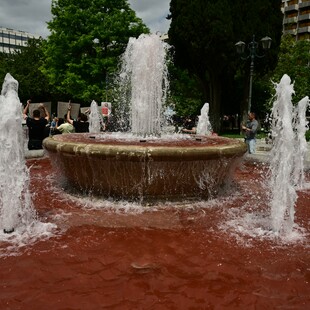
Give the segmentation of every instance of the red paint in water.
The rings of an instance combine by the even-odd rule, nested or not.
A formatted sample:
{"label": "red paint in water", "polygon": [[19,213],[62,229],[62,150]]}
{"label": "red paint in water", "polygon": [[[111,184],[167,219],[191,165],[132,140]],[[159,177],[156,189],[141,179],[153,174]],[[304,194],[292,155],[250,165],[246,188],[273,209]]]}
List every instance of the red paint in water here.
{"label": "red paint in water", "polygon": [[145,147],[151,146],[154,147],[194,147],[196,148],[210,146],[236,145],[236,140],[223,137],[215,136],[193,135],[185,135],[186,139],[180,139],[179,137],[175,139],[169,137],[169,139],[163,139],[149,138],[141,139],[137,137],[133,139],[126,137],[126,135],[121,135],[118,139],[114,134],[114,136],[109,133],[97,134],[87,133],[80,134],[62,135],[54,135],[53,139],[57,141],[64,142],[82,143],[94,145],[98,144],[103,145],[139,146],[143,145]]}
{"label": "red paint in water", "polygon": [[[150,208],[140,214],[120,212],[110,209],[93,210],[84,208],[76,200],[53,189],[55,178],[48,177],[51,173],[51,165],[47,158],[27,161],[29,165],[33,165],[31,171],[31,189],[35,206],[41,218],[56,223],[59,227],[68,229],[58,236],[27,247],[17,256],[2,257],[0,273],[0,309],[221,309],[310,309],[310,265],[309,236],[302,241],[289,245],[262,238],[242,237],[242,242],[235,238],[232,230],[227,231],[219,229],[221,223],[229,220],[228,212],[246,206],[254,213],[268,208],[262,201],[265,194],[259,181],[265,173],[266,168],[247,163],[235,172],[236,189],[233,198],[219,199],[217,203],[204,208],[199,203],[187,204],[187,207],[159,209],[155,211]],[[296,210],[296,223],[310,232],[310,194],[309,190],[300,192]],[[54,215],[66,213],[65,220],[57,219]],[[0,244],[0,250],[8,245]],[[253,192],[248,194],[249,186]]]}

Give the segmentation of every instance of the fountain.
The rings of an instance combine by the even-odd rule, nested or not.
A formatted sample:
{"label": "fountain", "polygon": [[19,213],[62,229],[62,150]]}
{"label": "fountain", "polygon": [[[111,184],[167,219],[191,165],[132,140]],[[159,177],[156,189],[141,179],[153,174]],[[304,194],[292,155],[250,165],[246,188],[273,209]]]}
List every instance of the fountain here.
{"label": "fountain", "polygon": [[149,201],[162,199],[167,200],[180,200],[186,198],[209,198],[215,196],[230,173],[230,169],[246,151],[244,143],[231,139],[205,136],[162,135],[160,130],[164,122],[162,108],[165,102],[168,87],[166,62],[165,61],[167,46],[157,35],[142,35],[137,39],[131,38],[123,58],[123,63],[120,75],[120,87],[126,95],[124,101],[119,103],[125,113],[131,116],[129,121],[124,121],[131,129],[131,133],[85,134],[58,135],[44,140],[44,146],[52,160],[65,176],[67,183],[84,192],[90,192],[104,196],[133,200]]}
{"label": "fountain", "polygon": [[[228,195],[220,195],[214,199],[204,201],[197,199],[175,203],[159,201],[149,209],[139,203],[98,198],[92,195],[72,195],[63,189],[59,174],[53,168],[53,156],[61,155],[69,177],[77,170],[82,178],[98,177],[107,170],[115,181],[124,182],[123,170],[142,161],[146,170],[153,167],[148,164],[156,162],[158,170],[161,163],[174,162],[173,158],[167,160],[166,149],[170,152],[171,137],[141,137],[128,134],[124,137],[118,134],[90,134],[69,135],[73,141],[58,140],[48,156],[26,160],[29,168],[29,189],[35,209],[40,217],[57,224],[58,234],[52,239],[48,233],[40,234],[39,228],[25,238],[20,238],[16,246],[12,243],[12,234],[0,234],[0,277],[2,281],[0,304],[9,309],[39,309],[82,308],[153,309],[228,308],[242,309],[255,308],[281,308],[306,309],[310,307],[309,294],[310,228],[309,189],[300,191],[296,206],[294,231],[290,234],[277,234],[270,230],[270,202],[264,185],[269,165],[247,159],[233,173],[234,185]],[[236,155],[227,153],[227,148],[214,137],[198,136],[181,136],[173,140],[172,150],[183,160],[172,167],[186,169],[188,163],[195,169],[194,161],[199,166],[201,161],[216,161],[236,160]],[[1,186],[11,193],[15,169],[9,169],[24,161],[22,157],[17,156],[21,161],[11,161],[12,154],[10,139],[2,137],[2,145],[9,146],[0,152],[10,151],[9,156],[2,157],[0,163],[10,163],[1,167]],[[305,124],[302,115],[308,103],[306,98],[298,107],[299,112],[293,123],[301,140]],[[302,179],[295,176],[302,165],[293,169],[294,182],[304,187],[310,180],[309,170]],[[14,91],[11,96],[1,97],[1,107],[7,106],[14,101],[19,108]],[[136,153],[148,144],[150,156],[144,155],[143,161]],[[93,166],[84,166],[84,156],[95,162]],[[11,124],[21,116],[11,112]],[[204,154],[208,146],[212,148],[214,142],[213,153]],[[157,156],[154,160],[151,156],[155,148]],[[304,154],[302,143],[298,153]],[[192,154],[191,146],[199,149]],[[16,226],[9,224],[4,227],[9,229]],[[192,155],[181,154],[184,149]],[[157,146],[162,147],[161,158]],[[24,166],[19,170],[24,177]],[[188,168],[184,173],[193,174]],[[1,134],[7,129],[1,126]]]}
{"label": "fountain", "polygon": [[89,124],[89,132],[92,133],[100,133],[101,129],[101,128],[105,127],[103,125],[103,121],[102,116],[99,111],[97,103],[93,100],[90,107]]}
{"label": "fountain", "polygon": [[270,176],[269,187],[271,190],[271,209],[272,229],[277,233],[284,233],[291,232],[294,224],[295,205],[297,200],[296,188],[303,188],[304,178],[304,160],[307,149],[307,145],[305,137],[305,133],[307,129],[306,116],[306,111],[309,104],[308,96],[301,100],[295,108],[292,104],[291,98],[294,91],[289,76],[284,75],[278,85],[276,85],[276,94],[277,98],[274,103],[272,111],[272,121],[271,132],[273,139],[273,147],[271,151]]}
{"label": "fountain", "polygon": [[129,121],[132,133],[141,136],[160,136],[161,132],[163,107],[165,103],[168,89],[168,82],[166,60],[168,45],[160,40],[157,35],[141,35],[138,39],[130,38],[125,52],[122,57],[122,66],[119,78],[119,83],[120,91],[122,95],[120,105],[122,106],[121,113],[123,119],[127,119],[126,114],[128,110],[131,116]]}
{"label": "fountain", "polygon": [[197,134],[201,135],[211,135],[212,133],[212,127],[209,120],[209,104],[207,103],[205,103],[201,110],[201,114],[198,118],[197,130]]}
{"label": "fountain", "polygon": [[33,206],[30,184],[30,170],[27,166],[24,149],[24,137],[22,125],[22,105],[18,97],[18,83],[8,72],[5,77],[0,98],[0,141],[1,147],[0,160],[0,244],[11,243],[11,248],[20,247],[36,242],[36,240],[48,237],[53,235],[56,228],[54,224],[47,222],[42,222],[38,219],[38,215]]}
{"label": "fountain", "polygon": [[28,189],[28,170],[25,163],[23,144],[22,115],[21,111],[22,107],[17,94],[18,88],[18,82],[8,73],[5,77],[0,98],[0,142],[1,146],[0,159],[0,226],[5,233],[12,233],[18,227],[23,224],[32,222],[35,215],[34,211],[31,207],[31,202]]}

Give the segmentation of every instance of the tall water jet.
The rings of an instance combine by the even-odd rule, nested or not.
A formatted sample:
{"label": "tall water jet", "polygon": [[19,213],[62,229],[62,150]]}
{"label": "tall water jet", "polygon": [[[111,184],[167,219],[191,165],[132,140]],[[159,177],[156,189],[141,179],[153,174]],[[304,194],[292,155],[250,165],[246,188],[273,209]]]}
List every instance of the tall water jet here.
{"label": "tall water jet", "polygon": [[[295,204],[297,199],[296,184],[302,171],[303,163],[296,169],[296,162],[303,162],[299,146],[302,139],[301,136],[305,134],[306,126],[306,122],[301,120],[305,118],[306,107],[308,103],[308,99],[304,98],[300,104],[298,116],[297,126],[294,129],[294,108],[292,102],[292,95],[294,92],[293,85],[288,75],[284,75],[279,84],[276,85],[276,98],[272,110],[272,119],[271,132],[273,140],[273,147],[271,151],[270,176],[269,186],[271,191],[271,211],[272,229],[277,233],[287,233],[292,230],[294,223]],[[303,143],[302,148],[302,153],[305,153]]]}
{"label": "tall water jet", "polygon": [[29,223],[34,219],[35,213],[31,206],[31,202],[30,195],[28,191],[29,174],[26,166],[24,157],[22,119],[22,106],[18,97],[18,82],[8,73],[5,77],[0,98],[0,142],[1,146],[0,159],[0,226],[6,234],[12,232],[21,224],[25,224]]}
{"label": "tall water jet", "polygon": [[309,107],[309,97],[307,96],[300,100],[294,110],[293,125],[296,135],[295,157],[294,164],[293,179],[298,189],[303,189],[305,181],[304,167],[304,163],[305,159],[308,149],[306,138],[306,132],[309,128],[308,123],[306,116],[306,112]]}
{"label": "tall water jet", "polygon": [[145,136],[160,135],[163,118],[162,108],[166,101],[168,86],[166,57],[168,45],[161,40],[158,35],[142,35],[138,38],[130,38],[125,52],[122,58],[122,66],[120,76],[120,88],[129,90],[121,103],[123,106],[129,103],[129,107],[125,110],[129,112],[130,117],[129,122],[132,133],[141,136]]}

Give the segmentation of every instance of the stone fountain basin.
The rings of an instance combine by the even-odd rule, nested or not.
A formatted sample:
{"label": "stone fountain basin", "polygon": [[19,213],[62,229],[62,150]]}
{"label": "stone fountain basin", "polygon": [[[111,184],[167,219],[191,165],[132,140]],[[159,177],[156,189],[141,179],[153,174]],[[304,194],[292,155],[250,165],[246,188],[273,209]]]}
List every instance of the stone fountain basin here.
{"label": "stone fountain basin", "polygon": [[129,200],[181,200],[185,198],[198,198],[207,199],[215,196],[228,178],[232,170],[246,151],[246,147],[244,143],[238,140],[219,137],[212,137],[192,135],[177,135],[167,138],[140,138],[124,134],[120,136],[106,133],[102,134],[79,133],[77,134],[57,135],[44,139],[43,144],[51,159],[55,169],[62,174],[67,184],[85,193],[93,193],[107,198],[111,197]]}

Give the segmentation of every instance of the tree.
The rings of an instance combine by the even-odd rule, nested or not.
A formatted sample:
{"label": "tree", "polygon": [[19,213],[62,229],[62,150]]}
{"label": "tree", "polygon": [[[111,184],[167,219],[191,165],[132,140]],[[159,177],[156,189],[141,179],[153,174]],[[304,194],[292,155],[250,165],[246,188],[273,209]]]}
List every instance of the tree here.
{"label": "tree", "polygon": [[8,53],[0,53],[0,73],[2,78],[4,79],[5,74],[9,72],[19,83],[19,97],[21,101],[25,101],[30,98],[36,101],[44,101],[51,100],[52,94],[52,89],[44,75],[41,73],[40,68],[43,62],[43,55],[41,47],[44,39],[31,39],[27,42],[27,46],[10,54]]}
{"label": "tree", "polygon": [[[242,16],[234,21],[235,42],[242,40],[247,43],[252,42],[253,34],[258,45],[258,55],[266,55],[262,58],[255,58],[252,97],[252,110],[261,117],[265,115],[265,109],[264,104],[269,96],[270,86],[270,74],[277,64],[278,55],[282,32],[283,15],[280,9],[282,2],[278,0],[274,1],[259,0],[252,3],[242,0],[238,0],[234,6],[234,16]],[[245,61],[240,59],[236,62],[235,73],[235,79],[234,88],[238,90],[233,97],[238,98],[240,106],[240,114],[246,117],[248,104],[250,69],[250,58]],[[266,36],[271,37],[272,41],[271,49],[267,51],[263,51],[259,40]],[[236,60],[239,56],[235,54]]]}
{"label": "tree", "polygon": [[[281,1],[258,0],[253,3],[245,0],[230,1],[226,0],[171,0],[170,7],[170,13],[171,25],[169,31],[169,39],[175,50],[175,65],[188,70],[199,82],[199,87],[203,95],[204,100],[210,104],[210,118],[213,126],[217,131],[220,126],[220,115],[226,110],[230,110],[230,105],[234,103],[235,94],[234,79],[239,63],[234,44],[240,40],[248,42],[254,33],[260,38],[267,35],[272,38],[275,46],[279,45],[282,28],[282,14],[280,10]],[[258,68],[261,72],[265,72],[267,65]],[[244,88],[249,84],[244,81]],[[250,68],[244,64],[243,69]],[[243,104],[242,111],[247,104]]]}
{"label": "tree", "polygon": [[127,0],[85,0],[81,1],[69,0],[52,0],[52,10],[53,18],[48,24],[51,34],[48,38],[44,47],[44,51],[46,59],[42,69],[50,81],[56,88],[59,92],[65,94],[73,99],[89,101],[93,99],[98,100],[102,99],[105,95],[108,77],[117,69],[118,62],[118,58],[124,51],[128,41],[129,37],[137,37],[142,33],[146,33],[149,31],[139,18],[137,18],[134,11],[130,8]]}
{"label": "tree", "polygon": [[[283,75],[285,74],[289,75],[294,85],[295,94],[292,99],[295,103],[299,101],[306,96],[309,96],[310,92],[310,42],[306,40],[297,41],[290,35],[286,35],[282,37],[280,48],[279,56],[279,60],[271,78],[273,82],[279,83]],[[272,93],[274,94],[274,89]]]}
{"label": "tree", "polygon": [[170,4],[171,20],[171,25],[169,31],[169,40],[175,49],[175,61],[176,65],[188,70],[198,82],[199,88],[205,101],[209,102],[210,106],[210,116],[213,127],[218,128],[218,121],[220,118],[220,106],[218,103],[221,99],[220,82],[221,74],[227,63],[227,54],[222,53],[215,55],[218,51],[213,47],[216,45],[223,50],[231,51],[232,48],[230,43],[232,35],[232,19],[229,2],[225,0],[219,1],[209,1],[197,0],[193,1],[179,0],[172,0]]}
{"label": "tree", "polygon": [[171,104],[174,108],[174,110],[178,116],[194,116],[199,114],[201,107],[201,103],[203,99],[202,93],[200,91],[198,86],[199,84],[197,80],[189,74],[188,70],[179,68],[171,64],[169,67],[170,79],[170,89],[172,104]]}

